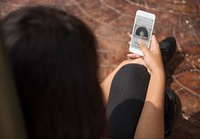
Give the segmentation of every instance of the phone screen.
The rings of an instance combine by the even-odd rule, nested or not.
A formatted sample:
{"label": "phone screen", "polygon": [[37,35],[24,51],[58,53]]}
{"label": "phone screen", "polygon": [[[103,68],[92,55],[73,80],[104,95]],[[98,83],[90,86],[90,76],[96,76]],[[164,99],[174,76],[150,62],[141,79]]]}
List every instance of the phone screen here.
{"label": "phone screen", "polygon": [[133,41],[131,45],[133,46],[130,46],[136,48],[140,50],[138,42],[141,38],[142,40],[146,45],[148,47],[150,42],[152,31],[153,27],[152,27],[154,23],[154,20],[149,18],[144,17],[139,15],[137,15],[134,29],[133,34]]}

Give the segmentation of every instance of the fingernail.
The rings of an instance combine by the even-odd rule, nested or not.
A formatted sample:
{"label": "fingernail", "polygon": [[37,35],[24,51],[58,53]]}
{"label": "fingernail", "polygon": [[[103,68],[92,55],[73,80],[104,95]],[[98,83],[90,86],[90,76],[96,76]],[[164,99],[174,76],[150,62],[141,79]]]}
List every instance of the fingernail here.
{"label": "fingernail", "polygon": [[132,34],[129,32],[127,32],[127,35],[130,36]]}

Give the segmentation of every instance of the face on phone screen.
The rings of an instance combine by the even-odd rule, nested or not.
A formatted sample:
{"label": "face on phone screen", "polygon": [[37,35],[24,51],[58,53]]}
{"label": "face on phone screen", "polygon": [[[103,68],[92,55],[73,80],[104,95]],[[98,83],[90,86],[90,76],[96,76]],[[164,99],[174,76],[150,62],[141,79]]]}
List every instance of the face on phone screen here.
{"label": "face on phone screen", "polygon": [[138,43],[139,40],[141,39],[146,45],[148,48],[150,41],[151,37],[151,33],[153,28],[152,28],[154,21],[153,19],[148,18],[138,15],[137,14],[136,21],[133,33],[133,41],[131,45],[133,46],[130,46],[138,49],[140,49]]}

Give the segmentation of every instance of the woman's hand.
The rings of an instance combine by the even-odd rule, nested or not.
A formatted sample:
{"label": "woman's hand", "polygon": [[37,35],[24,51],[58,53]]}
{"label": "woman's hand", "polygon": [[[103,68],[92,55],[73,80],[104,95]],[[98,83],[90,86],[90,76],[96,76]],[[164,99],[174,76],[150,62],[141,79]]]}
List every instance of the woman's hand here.
{"label": "woman's hand", "polygon": [[[160,50],[159,45],[155,36],[154,34],[152,37],[151,45],[150,43],[150,49],[148,49],[142,41],[139,41],[139,45],[142,51],[144,56],[142,57],[144,61],[145,64],[144,64],[147,68],[150,74],[152,75],[156,74],[155,75],[161,76],[159,75],[164,75],[164,73],[165,75],[164,68],[163,64]],[[140,57],[136,54],[128,54],[127,56],[131,58],[137,58]]]}

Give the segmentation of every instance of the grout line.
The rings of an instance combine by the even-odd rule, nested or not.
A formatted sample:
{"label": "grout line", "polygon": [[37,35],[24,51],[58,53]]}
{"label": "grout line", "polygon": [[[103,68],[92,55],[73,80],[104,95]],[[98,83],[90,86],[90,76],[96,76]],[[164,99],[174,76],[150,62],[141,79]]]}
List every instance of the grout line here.
{"label": "grout line", "polygon": [[172,75],[176,78],[177,78],[189,72],[196,72],[200,73],[200,70],[199,70],[195,68],[193,69],[192,69],[189,71],[185,71],[176,75]]}
{"label": "grout line", "polygon": [[172,2],[174,3],[173,6],[173,12],[175,12],[176,8],[176,3]]}
{"label": "grout line", "polygon": [[118,66],[118,64],[99,64],[99,67],[104,68],[114,68]]}
{"label": "grout line", "polygon": [[112,27],[112,26],[97,19],[95,19],[91,16],[88,14],[89,13],[85,11],[76,0],[75,1],[75,6],[76,4],[78,8],[90,19],[105,26],[112,29],[119,31],[125,31],[125,30],[114,27]]}
{"label": "grout line", "polygon": [[113,51],[111,50],[99,49],[98,48],[97,52],[108,53],[113,53]]}
{"label": "grout line", "polygon": [[[95,36],[98,38],[105,39],[106,38],[108,40],[114,40],[123,42],[128,42],[124,39],[120,39],[112,36],[110,37],[105,36],[107,37],[100,35],[96,34]],[[128,38],[128,35],[127,36]],[[128,44],[129,43],[127,43],[127,44]]]}
{"label": "grout line", "polygon": [[194,26],[192,22],[191,18],[190,16],[189,21],[191,26],[190,26],[192,30],[193,35],[194,35],[198,42],[198,44],[200,44],[200,40],[198,36],[197,38],[196,30],[195,32]]}
{"label": "grout line", "polygon": [[[178,41],[176,41],[178,50],[179,50],[182,55],[183,52]],[[174,27],[173,30],[173,34],[175,38],[177,38],[176,35],[176,27]],[[183,57],[185,58],[184,55]]]}
{"label": "grout line", "polygon": [[200,98],[200,95],[195,93],[194,91],[186,87],[180,82],[177,80],[175,76],[172,76],[175,82],[176,80],[177,84],[179,84],[181,87],[190,92],[195,96],[199,98]]}
{"label": "grout line", "polygon": [[128,17],[133,18],[133,16],[126,14],[123,13],[119,10],[113,7],[108,4],[103,0],[100,0],[101,3],[105,5],[103,6],[105,6],[110,9],[120,14]]}
{"label": "grout line", "polygon": [[116,12],[120,14],[121,14],[123,13],[119,10],[118,10],[115,8],[104,2],[104,0],[100,0],[101,3],[110,9],[111,9]]}
{"label": "grout line", "polygon": [[184,88],[181,87],[180,89],[174,91],[177,93],[178,93],[184,89]]}
{"label": "grout line", "polygon": [[198,0],[198,2],[199,12],[200,14],[200,0]]}
{"label": "grout line", "polygon": [[196,68],[196,66],[192,64],[192,63],[189,57],[188,57],[186,54],[185,59],[193,68]]}
{"label": "grout line", "polygon": [[[140,5],[142,4],[135,3],[129,0],[126,0],[127,2],[131,4],[139,7],[144,8],[148,10],[151,10],[155,12],[161,12],[164,10],[156,10],[156,8],[145,7],[145,5]],[[175,9],[177,8],[174,7],[173,10],[175,10],[171,12],[167,11],[171,14],[179,15],[183,13],[179,12],[176,12]],[[184,13],[184,15],[187,15],[189,16],[194,13]],[[176,3],[174,3],[174,6],[175,6]],[[200,3],[199,6],[200,8]],[[166,0],[166,2],[167,2],[167,1]]]}

